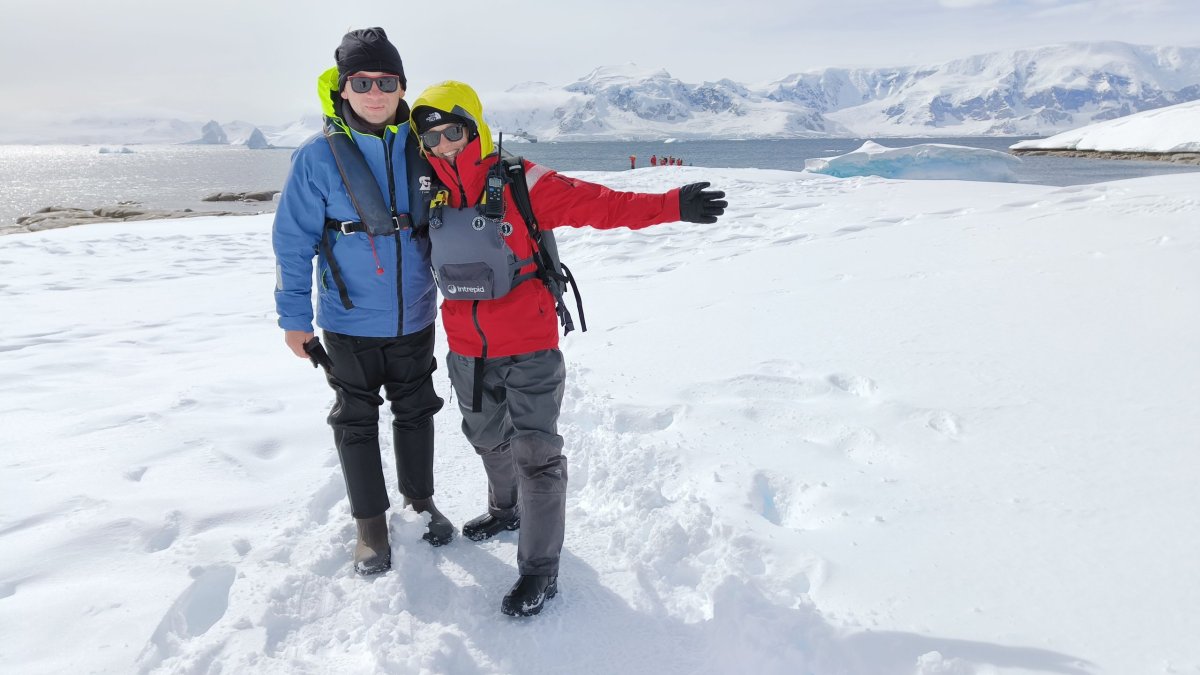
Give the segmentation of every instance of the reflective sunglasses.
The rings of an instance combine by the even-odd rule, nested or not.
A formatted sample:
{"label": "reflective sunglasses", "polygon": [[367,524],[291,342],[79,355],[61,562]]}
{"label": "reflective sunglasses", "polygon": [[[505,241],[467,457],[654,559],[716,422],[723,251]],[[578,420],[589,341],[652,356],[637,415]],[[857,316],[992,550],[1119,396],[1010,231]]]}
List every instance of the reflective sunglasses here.
{"label": "reflective sunglasses", "polygon": [[461,140],[464,136],[465,130],[463,125],[459,124],[455,124],[441,130],[432,130],[421,133],[420,138],[425,147],[432,148],[440,144],[442,135],[446,140],[452,142]]}
{"label": "reflective sunglasses", "polygon": [[373,83],[377,85],[380,90],[385,93],[392,93],[397,91],[399,86],[399,77],[392,75],[386,75],[377,77],[361,76],[353,76],[348,78],[352,91],[361,94],[366,93],[370,91]]}

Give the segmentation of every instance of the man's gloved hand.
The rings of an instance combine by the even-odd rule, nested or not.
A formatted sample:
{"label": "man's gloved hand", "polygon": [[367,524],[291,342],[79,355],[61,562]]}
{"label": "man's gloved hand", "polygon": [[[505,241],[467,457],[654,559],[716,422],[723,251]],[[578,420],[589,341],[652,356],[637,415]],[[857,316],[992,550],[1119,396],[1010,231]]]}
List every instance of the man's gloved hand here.
{"label": "man's gloved hand", "polygon": [[315,368],[322,367],[328,372],[332,369],[333,363],[331,359],[318,338],[314,336],[312,339],[303,344],[303,349]]}
{"label": "man's gloved hand", "polygon": [[710,224],[717,222],[717,217],[723,214],[728,204],[724,199],[726,193],[716,190],[705,190],[712,185],[708,182],[700,182],[687,185],[680,188],[680,217],[682,221],[688,222]]}

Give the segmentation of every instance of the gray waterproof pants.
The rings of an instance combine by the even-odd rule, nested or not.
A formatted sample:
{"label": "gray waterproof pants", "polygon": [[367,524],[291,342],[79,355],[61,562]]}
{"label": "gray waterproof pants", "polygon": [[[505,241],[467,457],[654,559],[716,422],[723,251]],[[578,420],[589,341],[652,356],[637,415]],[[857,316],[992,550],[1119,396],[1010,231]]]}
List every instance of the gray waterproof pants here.
{"label": "gray waterproof pants", "polygon": [[462,430],[483,461],[488,480],[488,509],[494,516],[505,517],[518,510],[521,520],[518,549],[518,570],[520,574],[557,575],[560,555],[564,539],[567,474],[567,458],[562,454],[563,440],[557,432],[557,422],[564,393],[565,366],[562,354],[557,348],[513,356],[486,359],[483,372],[481,412],[472,412],[471,403],[474,384],[474,359],[450,352],[447,357],[448,369],[463,418]]}

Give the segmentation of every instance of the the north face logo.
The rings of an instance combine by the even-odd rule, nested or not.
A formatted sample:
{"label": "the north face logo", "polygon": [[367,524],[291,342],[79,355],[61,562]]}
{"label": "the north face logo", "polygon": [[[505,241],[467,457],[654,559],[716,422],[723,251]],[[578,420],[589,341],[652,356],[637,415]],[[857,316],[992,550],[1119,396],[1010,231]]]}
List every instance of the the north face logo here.
{"label": "the north face logo", "polygon": [[433,122],[442,119],[441,114],[435,111],[429,114],[425,119],[425,122]]}

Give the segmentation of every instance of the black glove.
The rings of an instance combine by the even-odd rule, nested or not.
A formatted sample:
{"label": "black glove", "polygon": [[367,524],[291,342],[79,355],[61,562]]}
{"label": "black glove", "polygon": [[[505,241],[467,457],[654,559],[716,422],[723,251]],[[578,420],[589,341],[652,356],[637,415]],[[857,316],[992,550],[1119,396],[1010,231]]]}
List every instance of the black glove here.
{"label": "black glove", "polygon": [[314,337],[303,344],[303,348],[312,363],[314,368],[323,367],[327,372],[331,370],[333,364],[331,359],[321,343],[318,337]]}
{"label": "black glove", "polygon": [[724,199],[725,195],[724,191],[710,190],[704,190],[712,185],[708,182],[700,182],[683,186],[680,190],[680,217],[682,221],[688,222],[710,224],[717,222],[717,217],[723,214],[728,204]]}

